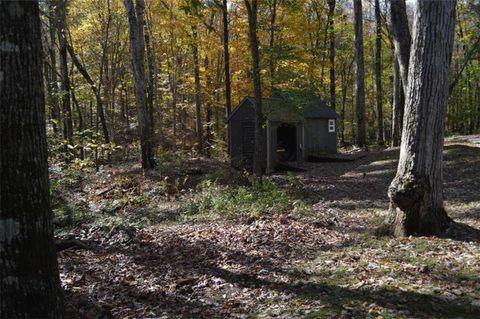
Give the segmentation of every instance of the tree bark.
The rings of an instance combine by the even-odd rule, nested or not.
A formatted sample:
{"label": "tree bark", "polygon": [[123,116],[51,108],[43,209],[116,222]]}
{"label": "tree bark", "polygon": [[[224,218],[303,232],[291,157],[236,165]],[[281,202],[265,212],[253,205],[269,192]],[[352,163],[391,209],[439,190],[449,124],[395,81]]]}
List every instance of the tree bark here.
{"label": "tree bark", "polygon": [[142,168],[147,169],[151,169],[155,167],[154,154],[154,147],[151,132],[151,125],[146,102],[146,89],[145,65],[144,19],[144,9],[145,7],[144,0],[136,0],[135,8],[131,0],[125,0],[124,2],[127,13],[129,28],[130,48],[132,59],[132,66],[133,70],[136,101],[139,130],[142,158]]}
{"label": "tree bark", "polygon": [[353,0],[354,4],[355,52],[356,78],[356,123],[357,127],[356,134],[356,142],[357,146],[362,147],[366,146],[365,110],[365,79],[363,43],[363,19],[362,4],[361,0]]}
{"label": "tree bark", "polygon": [[398,60],[400,73],[405,94],[406,94],[409,64],[411,41],[412,41],[410,33],[406,8],[406,4],[405,0],[390,0],[391,29],[395,50],[395,55]]}
{"label": "tree bark", "polygon": [[231,112],[231,91],[230,72],[230,68],[229,45],[229,40],[228,17],[228,13],[227,0],[223,0],[222,12],[223,16],[222,15],[223,21],[223,44],[224,48],[225,80],[225,87],[226,109],[226,116],[228,117]]}
{"label": "tree bark", "polygon": [[41,32],[38,1],[2,0],[0,4],[0,172],[0,204],[0,313],[2,318],[63,318],[63,304],[56,253],[53,236],[52,214],[50,208],[50,192],[47,162],[47,150],[44,109]]}
{"label": "tree bark", "polygon": [[194,24],[192,27],[192,47],[194,67],[195,96],[195,108],[196,114],[195,123],[197,142],[197,150],[199,154],[203,154],[203,139],[202,118],[201,114],[202,104],[201,94],[200,71],[199,64],[198,39],[198,35],[197,28]]}
{"label": "tree bark", "polygon": [[330,73],[330,104],[335,111],[336,107],[336,100],[335,65],[335,38],[334,19],[336,0],[328,0],[329,12],[328,17],[329,15],[329,30],[330,44],[329,51]]}
{"label": "tree bark", "polygon": [[413,32],[412,54],[408,74],[408,83],[404,121],[399,163],[396,176],[389,187],[390,209],[389,221],[395,236],[422,235],[438,235],[445,231],[450,223],[450,219],[446,213],[443,204],[442,172],[444,119],[448,97],[448,76],[451,59],[454,35],[456,0],[439,1],[431,0],[418,0],[416,3]]}
{"label": "tree bark", "polygon": [[384,144],[384,138],[383,115],[383,102],[382,79],[382,33],[381,16],[381,12],[379,0],[375,0],[375,12],[376,28],[375,51],[375,75],[376,97],[376,134],[376,138],[377,144],[382,145]]}
{"label": "tree bark", "polygon": [[262,130],[264,119],[263,121],[261,94],[261,85],[260,72],[258,43],[257,32],[257,0],[244,0],[247,9],[249,29],[249,36],[252,60],[253,85],[255,101],[254,105],[255,111],[255,137],[254,148],[253,171],[256,176],[261,177],[262,175]]}
{"label": "tree bark", "polygon": [[405,102],[405,97],[401,77],[399,67],[398,59],[394,58],[394,68],[393,91],[392,114],[392,137],[391,146],[395,147],[400,145],[403,123],[404,108]]}

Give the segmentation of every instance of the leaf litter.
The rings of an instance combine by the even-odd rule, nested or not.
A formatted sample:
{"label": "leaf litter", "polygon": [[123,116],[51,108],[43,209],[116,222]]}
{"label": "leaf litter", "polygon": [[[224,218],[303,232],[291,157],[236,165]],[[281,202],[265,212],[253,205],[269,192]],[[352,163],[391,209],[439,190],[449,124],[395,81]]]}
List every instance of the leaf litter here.
{"label": "leaf litter", "polygon": [[[417,318],[480,318],[480,248],[478,235],[480,198],[478,182],[472,175],[480,173],[480,149],[452,143],[445,148],[445,185],[446,207],[452,217],[467,227],[453,228],[449,238],[413,237],[396,239],[375,236],[373,230],[385,217],[388,204],[385,190],[395,171],[397,150],[375,151],[365,158],[353,163],[304,163],[308,171],[291,174],[279,173],[271,177],[282,187],[291,188],[309,204],[310,214],[283,213],[268,215],[247,221],[222,220],[181,222],[161,220],[150,225],[124,226],[82,225],[69,230],[68,235],[92,243],[92,249],[68,249],[60,252],[60,270],[68,312],[72,318]],[[136,173],[137,187],[142,189],[147,205],[175,207],[178,195],[165,195],[157,189],[160,178],[152,181]],[[112,189],[106,173],[98,178],[107,181],[97,187],[92,185],[77,198],[87,202],[96,196],[98,208],[103,204],[101,198],[112,196],[118,188]],[[136,204],[128,201],[117,208],[127,214],[134,209]],[[182,186],[170,193],[181,193]]]}

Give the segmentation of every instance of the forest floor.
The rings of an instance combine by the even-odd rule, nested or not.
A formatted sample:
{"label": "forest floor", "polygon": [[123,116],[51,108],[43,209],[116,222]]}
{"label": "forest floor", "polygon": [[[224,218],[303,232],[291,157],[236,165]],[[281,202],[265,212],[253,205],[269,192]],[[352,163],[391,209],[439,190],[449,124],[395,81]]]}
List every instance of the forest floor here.
{"label": "forest floor", "polygon": [[388,207],[387,188],[395,173],[398,149],[371,152],[367,157],[349,163],[309,163],[304,165],[305,171],[274,173],[260,191],[248,189],[248,178],[222,162],[195,159],[191,160],[165,159],[156,171],[145,174],[132,162],[100,168],[99,173],[87,168],[63,169],[58,164],[51,167],[53,195],[58,239],[75,238],[87,243],[88,247],[63,249],[59,254],[60,270],[68,312],[72,318],[422,318],[480,318],[480,148],[468,139],[452,139],[445,146],[444,171],[446,210],[457,223],[444,238],[414,237],[397,239],[375,235],[375,230],[385,218]]}

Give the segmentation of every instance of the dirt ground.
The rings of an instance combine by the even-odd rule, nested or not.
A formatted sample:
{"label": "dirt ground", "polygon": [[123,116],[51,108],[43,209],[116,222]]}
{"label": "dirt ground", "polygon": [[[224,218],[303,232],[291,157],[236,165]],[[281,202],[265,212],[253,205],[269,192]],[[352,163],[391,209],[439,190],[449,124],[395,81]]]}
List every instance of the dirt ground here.
{"label": "dirt ground", "polygon": [[[307,163],[304,172],[274,174],[271,178],[284,188],[294,179],[299,194],[311,209],[307,215],[284,212],[242,222],[222,220],[199,222],[176,222],[166,217],[174,204],[164,204],[152,193],[146,200],[165,207],[166,215],[158,220],[158,224],[140,228],[113,229],[107,232],[100,227],[83,228],[72,231],[76,236],[94,243],[91,249],[66,249],[59,254],[60,270],[68,311],[72,318],[480,318],[480,148],[468,139],[451,140],[445,148],[444,170],[445,202],[448,213],[457,223],[445,238],[401,238],[375,237],[374,230],[384,218],[388,207],[387,188],[395,173],[399,149],[372,152],[365,158],[350,163]],[[161,178],[150,182],[161,183]]]}

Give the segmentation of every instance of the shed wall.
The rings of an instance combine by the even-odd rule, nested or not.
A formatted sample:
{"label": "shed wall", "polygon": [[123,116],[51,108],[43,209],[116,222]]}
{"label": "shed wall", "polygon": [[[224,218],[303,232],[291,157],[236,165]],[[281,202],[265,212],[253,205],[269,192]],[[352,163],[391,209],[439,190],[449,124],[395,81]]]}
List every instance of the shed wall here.
{"label": "shed wall", "polygon": [[332,154],[337,153],[336,142],[336,126],[335,128],[335,132],[328,132],[328,119],[307,119],[305,125],[305,160],[311,155]]}

